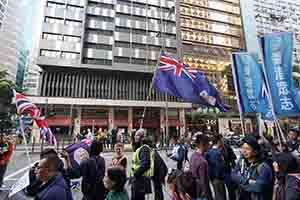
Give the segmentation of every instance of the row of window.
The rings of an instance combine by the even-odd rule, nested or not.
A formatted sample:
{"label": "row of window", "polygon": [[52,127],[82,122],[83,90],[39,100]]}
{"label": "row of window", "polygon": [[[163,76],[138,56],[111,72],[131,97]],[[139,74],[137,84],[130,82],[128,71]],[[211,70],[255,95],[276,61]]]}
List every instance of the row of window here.
{"label": "row of window", "polygon": [[98,2],[88,1],[88,6],[96,7],[108,9],[114,9],[114,5],[112,4],[107,4]]}
{"label": "row of window", "polygon": [[[161,49],[161,47],[159,46],[149,45],[134,43],[124,42],[120,42],[116,41],[115,43],[115,47],[129,48],[138,49],[142,49],[152,51],[158,51],[158,53]],[[166,48],[167,53],[168,52],[175,53],[177,52],[177,49],[175,48]]]}
{"label": "row of window", "polygon": [[47,16],[44,21],[45,23],[58,24],[64,24],[66,25],[78,27],[82,25],[82,22],[81,21],[66,19],[65,20],[60,18],[49,17]]}
{"label": "row of window", "polygon": [[104,59],[87,58],[86,58],[84,58],[83,61],[84,64],[88,64],[103,65],[110,65],[111,67],[112,63],[112,60]]}
{"label": "row of window", "polygon": [[[125,5],[139,8],[143,8],[146,9],[147,7],[151,9],[159,9],[159,10],[162,9],[162,12],[167,12],[165,13],[169,12],[169,8],[162,7],[160,8],[160,6],[156,5],[158,6],[146,4],[146,0],[145,3],[141,3],[127,0],[117,0],[117,4],[121,5]],[[159,0],[161,1],[163,0]]]}
{"label": "row of window", "polygon": [[112,50],[112,45],[100,44],[86,42],[85,44],[84,42],[84,48],[101,49],[108,50]]}
{"label": "row of window", "polygon": [[[140,16],[136,16],[128,14],[120,13],[116,13],[116,17],[121,18],[119,19],[135,20],[133,21],[143,22],[147,22],[147,20],[146,16],[144,17]],[[157,24],[161,24],[169,26],[176,26],[176,23],[174,21],[170,20],[163,19],[163,20],[158,19],[148,18],[148,22],[150,23]]]}
{"label": "row of window", "polygon": [[78,36],[65,35],[52,33],[43,33],[42,38],[48,40],[66,41],[69,42],[80,42],[80,37]]}
{"label": "row of window", "polygon": [[40,56],[50,57],[54,58],[58,58],[62,57],[60,58],[71,59],[76,59],[80,58],[80,54],[78,53],[72,52],[68,52],[53,50],[45,50],[41,49],[40,52]]}
{"label": "row of window", "polygon": [[[147,30],[149,31],[138,29],[133,29],[122,27],[120,27],[116,26],[115,31],[118,32],[127,33],[131,33],[137,35],[149,36],[154,37],[161,37],[161,32],[153,31]],[[164,36],[169,39],[176,39],[176,34],[162,32],[163,36]]]}
{"label": "row of window", "polygon": [[47,2],[47,7],[51,8],[62,9],[66,9],[70,11],[83,12],[83,7],[72,5],[67,4],[67,5],[63,3],[53,2]]}
{"label": "row of window", "polygon": [[87,21],[94,21],[92,20],[97,21],[112,22],[114,22],[114,18],[110,17],[108,17],[96,15],[87,14]]}
{"label": "row of window", "polygon": [[117,63],[130,64],[147,65],[151,65],[153,66],[157,64],[157,61],[155,60],[135,58],[121,57],[116,57],[118,56],[114,57],[114,62]]}

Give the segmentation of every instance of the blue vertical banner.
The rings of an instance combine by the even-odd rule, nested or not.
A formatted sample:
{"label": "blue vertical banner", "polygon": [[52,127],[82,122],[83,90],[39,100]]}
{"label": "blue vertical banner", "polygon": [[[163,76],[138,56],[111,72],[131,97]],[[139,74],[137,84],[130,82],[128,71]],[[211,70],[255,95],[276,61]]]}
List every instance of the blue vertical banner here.
{"label": "blue vertical banner", "polygon": [[232,64],[235,84],[237,95],[239,99],[241,112],[246,113],[261,113],[263,119],[272,119],[272,111],[270,105],[268,101],[267,91],[267,87],[266,87],[261,65],[258,61],[258,57],[256,54],[244,53],[232,53]]}
{"label": "blue vertical banner", "polygon": [[293,84],[292,75],[292,67],[293,59],[292,61],[293,47],[293,33],[289,32],[283,32],[279,33],[276,33],[264,35],[259,38],[259,42],[261,49],[264,63],[263,67],[268,84],[276,116],[280,117],[284,117],[300,115],[300,111],[299,107],[300,103],[300,95],[296,90]]}

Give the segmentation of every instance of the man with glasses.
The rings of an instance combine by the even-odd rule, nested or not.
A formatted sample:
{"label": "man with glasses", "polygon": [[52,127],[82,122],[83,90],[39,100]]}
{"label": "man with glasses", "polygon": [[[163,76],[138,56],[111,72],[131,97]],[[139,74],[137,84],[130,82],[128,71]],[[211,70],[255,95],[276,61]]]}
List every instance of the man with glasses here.
{"label": "man with glasses", "polygon": [[237,200],[267,200],[272,199],[272,192],[273,182],[272,170],[268,164],[268,163],[264,161],[263,155],[261,152],[261,148],[257,140],[254,136],[246,136],[243,140],[243,144],[241,148],[242,157],[237,164],[232,172],[231,176],[232,180],[238,187],[238,193]]}
{"label": "man with glasses", "polygon": [[59,171],[61,161],[57,155],[50,155],[45,158],[41,159],[38,165],[35,169],[36,176],[38,180],[39,180],[43,183],[42,184],[39,189],[39,192],[35,195],[35,200],[73,200],[72,194],[63,177]]}

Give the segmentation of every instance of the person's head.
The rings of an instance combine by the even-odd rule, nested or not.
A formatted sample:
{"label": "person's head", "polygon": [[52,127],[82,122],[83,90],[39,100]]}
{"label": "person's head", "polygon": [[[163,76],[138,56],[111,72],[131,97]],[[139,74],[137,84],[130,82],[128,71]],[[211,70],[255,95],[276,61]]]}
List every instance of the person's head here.
{"label": "person's head", "polygon": [[106,175],[103,180],[105,186],[107,190],[117,192],[121,192],[124,190],[124,186],[126,182],[126,174],[124,169],[120,167],[110,167],[112,168],[108,168]]}
{"label": "person's head", "polygon": [[249,161],[253,160],[257,157],[260,152],[261,148],[256,138],[250,135],[251,136],[248,136],[244,137],[242,141],[243,143],[241,147],[241,149],[243,157]]}
{"label": "person's head", "polygon": [[40,157],[41,160],[49,155],[56,155],[57,156],[58,155],[55,149],[53,148],[45,148],[42,152],[41,150]]}
{"label": "person's head", "polygon": [[102,142],[98,140],[94,140],[91,145],[90,148],[90,156],[98,156],[103,150],[103,146]]}
{"label": "person's head", "polygon": [[296,141],[298,139],[299,133],[299,131],[300,133],[299,128],[291,128],[290,130],[289,128],[288,137],[291,141]]}
{"label": "person's head", "polygon": [[35,170],[36,175],[37,179],[42,180],[40,181],[46,182],[51,178],[59,173],[59,169],[61,164],[61,161],[57,155],[51,154],[52,155],[47,155],[47,157],[43,158],[40,160],[38,165]]}
{"label": "person's head", "polygon": [[122,143],[117,143],[115,147],[115,153],[118,155],[122,155],[123,154],[124,146]]}
{"label": "person's head", "polygon": [[197,134],[194,139],[194,141],[196,148],[201,150],[202,152],[206,152],[208,150],[209,144],[209,137],[207,135],[203,134]]}
{"label": "person's head", "polygon": [[298,173],[299,168],[297,160],[293,155],[287,152],[283,152],[281,153],[275,154],[273,157],[273,168],[275,172],[281,172],[286,174],[289,173]]}
{"label": "person's head", "polygon": [[223,148],[224,147],[223,136],[221,134],[217,134],[213,136],[211,140],[212,141],[212,145],[216,146],[218,148]]}
{"label": "person's head", "polygon": [[167,181],[168,187],[173,193],[177,192],[177,186],[176,182],[177,180],[177,176],[181,173],[183,173],[179,170],[175,169],[170,169],[168,173]]}
{"label": "person's head", "polygon": [[176,181],[177,187],[178,192],[180,199],[185,200],[190,200],[196,196],[196,187],[195,187],[192,175],[189,173],[180,173],[177,177]]}

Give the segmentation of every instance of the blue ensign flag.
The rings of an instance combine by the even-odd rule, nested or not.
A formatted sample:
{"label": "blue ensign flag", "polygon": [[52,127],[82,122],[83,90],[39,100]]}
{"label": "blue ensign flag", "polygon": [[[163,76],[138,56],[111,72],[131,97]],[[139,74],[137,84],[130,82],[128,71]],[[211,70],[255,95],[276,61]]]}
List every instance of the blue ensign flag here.
{"label": "blue ensign flag", "polygon": [[281,33],[269,34],[259,37],[259,41],[262,52],[264,62],[263,66],[270,89],[270,91],[274,107],[275,114],[280,117],[285,117],[299,115],[300,113],[299,104],[300,106],[300,94],[296,90],[293,84],[292,75],[292,69],[293,39],[293,33],[289,32],[283,32]]}
{"label": "blue ensign flag", "polygon": [[171,56],[162,51],[158,68],[154,79],[153,85],[156,90],[160,92],[164,92],[168,94],[179,98],[185,101],[189,102],[203,105],[211,107],[217,107],[220,111],[225,112],[229,109],[229,106],[224,104],[221,99],[216,88],[211,85],[206,79],[205,76],[196,70],[190,68],[184,64],[178,61]]}
{"label": "blue ensign flag", "polygon": [[239,99],[241,110],[241,112],[246,113],[261,113],[263,119],[271,120],[273,117],[271,107],[268,101],[268,93],[263,74],[261,64],[259,64],[257,55],[248,53],[232,53],[232,64],[234,76],[233,75],[237,94],[236,94]]}

